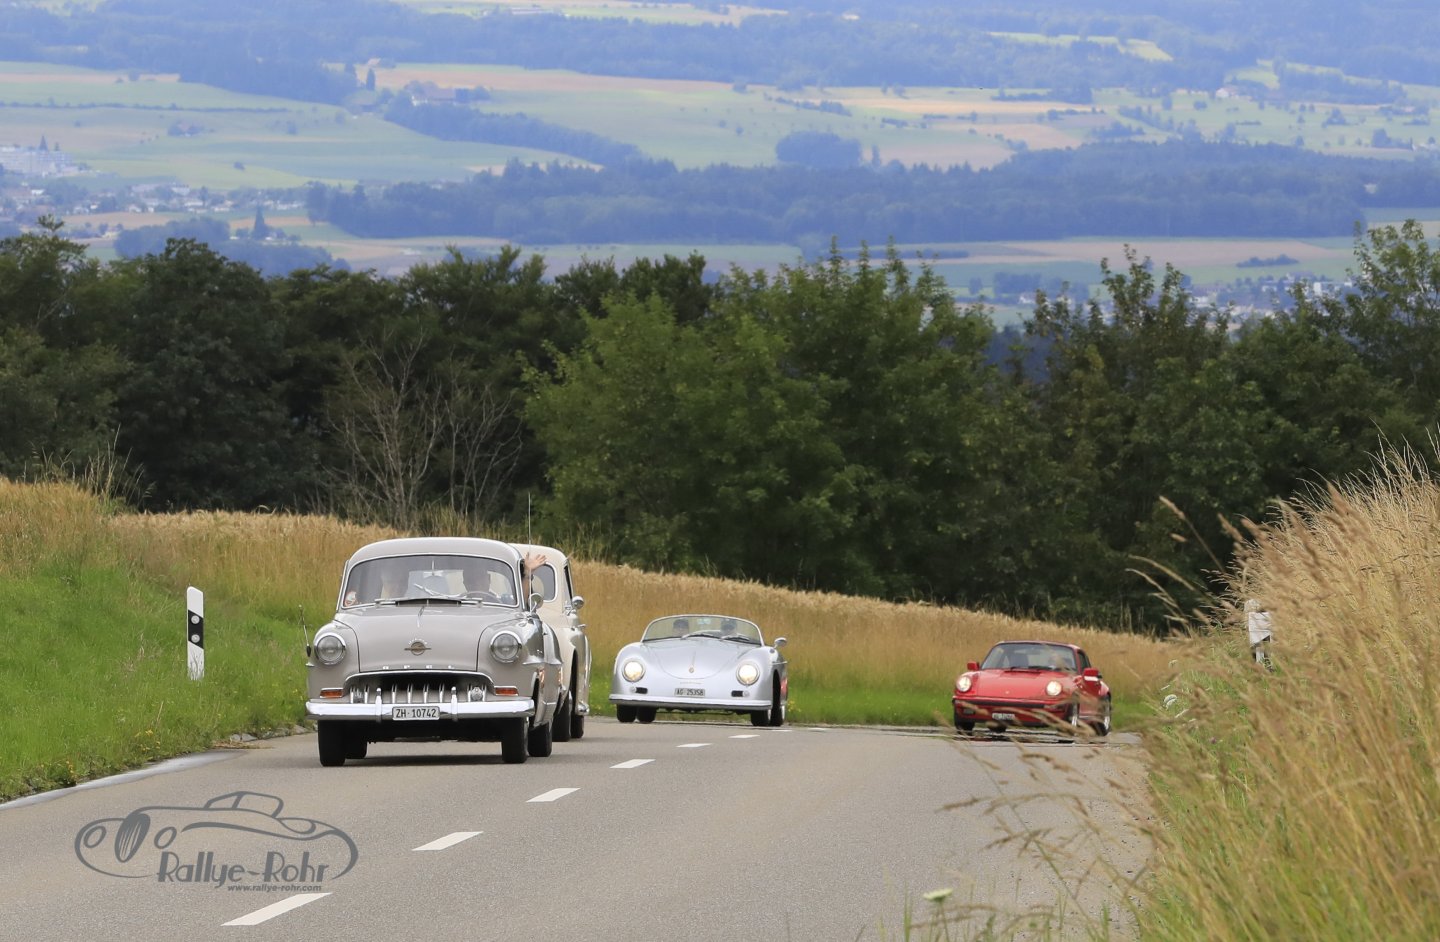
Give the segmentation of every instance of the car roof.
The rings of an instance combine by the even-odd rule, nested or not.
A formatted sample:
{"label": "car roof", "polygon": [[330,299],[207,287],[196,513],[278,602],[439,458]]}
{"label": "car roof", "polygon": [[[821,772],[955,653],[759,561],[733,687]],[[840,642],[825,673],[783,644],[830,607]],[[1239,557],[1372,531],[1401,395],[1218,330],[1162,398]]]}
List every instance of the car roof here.
{"label": "car roof", "polygon": [[469,537],[411,537],[381,540],[362,547],[353,554],[347,565],[371,559],[399,556],[432,554],[443,555],[480,556],[496,558],[518,566],[522,554],[515,546],[498,540]]}

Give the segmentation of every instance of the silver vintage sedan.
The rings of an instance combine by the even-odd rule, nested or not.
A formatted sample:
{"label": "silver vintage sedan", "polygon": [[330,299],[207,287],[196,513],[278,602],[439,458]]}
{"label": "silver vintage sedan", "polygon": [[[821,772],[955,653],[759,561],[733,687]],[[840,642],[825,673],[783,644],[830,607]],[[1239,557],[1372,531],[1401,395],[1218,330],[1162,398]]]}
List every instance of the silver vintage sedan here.
{"label": "silver vintage sedan", "polygon": [[782,636],[767,646],[758,624],[744,618],[713,614],[668,615],[654,620],[646,628],[640,641],[625,645],[616,656],[609,700],[615,705],[617,718],[623,723],[653,721],[659,710],[686,712],[724,712],[748,714],[754,726],[781,726],[785,720],[788,697],[788,664],[780,650],[787,642]]}
{"label": "silver vintage sedan", "polygon": [[553,723],[562,695],[562,666],[555,632],[538,616],[539,596],[523,592],[521,552],[508,543],[476,537],[386,539],[360,548],[344,566],[336,613],[307,646],[307,716],[317,722],[319,759],[324,767],[366,757],[369,743],[402,740],[500,741],[504,762],[517,763],[552,753]]}

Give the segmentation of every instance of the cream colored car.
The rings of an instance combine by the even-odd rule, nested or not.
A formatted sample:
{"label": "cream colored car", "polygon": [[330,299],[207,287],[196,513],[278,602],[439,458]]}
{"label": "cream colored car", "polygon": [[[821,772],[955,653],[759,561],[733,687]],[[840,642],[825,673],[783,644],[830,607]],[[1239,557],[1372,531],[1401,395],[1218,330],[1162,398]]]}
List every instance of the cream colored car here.
{"label": "cream colored car", "polygon": [[554,739],[561,741],[584,736],[585,720],[590,711],[589,703],[591,652],[585,625],[579,616],[585,600],[575,592],[570,562],[566,554],[552,547],[530,544],[514,544],[523,557],[544,558],[535,568],[530,590],[540,595],[539,616],[555,630],[562,667],[563,700],[554,723]]}

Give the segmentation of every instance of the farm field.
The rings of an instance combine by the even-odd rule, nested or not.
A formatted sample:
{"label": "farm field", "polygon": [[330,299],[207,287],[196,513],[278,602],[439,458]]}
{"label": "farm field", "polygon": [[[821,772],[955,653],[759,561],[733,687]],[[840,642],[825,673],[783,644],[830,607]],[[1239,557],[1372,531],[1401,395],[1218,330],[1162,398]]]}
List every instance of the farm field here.
{"label": "farm field", "polygon": [[516,15],[549,15],[554,16],[632,19],[649,23],[667,23],[679,25],[707,25],[736,24],[753,15],[784,15],[783,11],[744,5],[728,5],[707,9],[689,3],[645,2],[626,0],[397,0],[400,4],[428,13],[446,13],[479,16],[501,11]]}
{"label": "farm field", "polygon": [[[861,141],[863,159],[912,165],[993,167],[1023,149],[1073,148],[1120,123],[1141,139],[1159,141],[1183,132],[1261,143],[1295,143],[1329,153],[1414,159],[1414,150],[1373,146],[1376,139],[1435,146],[1427,103],[1440,104],[1440,87],[1406,87],[1417,108],[1401,113],[1374,106],[1316,104],[1284,107],[1202,91],[1178,91],[1162,99],[1103,89],[1086,105],[1030,99],[1027,93],[964,88],[811,87],[797,90],[685,80],[662,81],[493,65],[374,62],[377,90],[382,94],[429,82],[440,88],[485,88],[484,111],[524,115],[625,141],[649,156],[692,168],[718,163],[760,167],[774,162],[776,143],[796,130],[825,131]],[[178,76],[0,61],[0,145],[34,146],[43,140],[89,171],[65,178],[67,186],[97,192],[147,183],[208,189],[214,193],[296,188],[312,181],[343,186],[420,180],[453,181],[481,171],[500,171],[507,162],[575,161],[555,152],[495,144],[442,141],[404,129],[364,110],[233,92],[178,80]],[[1157,265],[1172,264],[1191,278],[1200,296],[1207,285],[1302,274],[1342,279],[1352,259],[1352,239],[1087,239],[954,245],[900,245],[903,256],[927,258],[962,298],[995,298],[995,275],[1022,275],[1094,288],[1102,258],[1121,263],[1127,243]],[[445,256],[452,246],[466,252],[492,252],[504,239],[434,235],[400,239],[365,239],[308,220],[302,212],[275,209],[269,223],[355,267],[393,275]],[[821,256],[829,245],[826,244],[525,245],[560,272],[584,259],[613,258],[622,265],[642,256],[703,254],[713,270],[772,268]],[[113,259],[114,230],[187,218],[185,213],[138,213],[123,201],[117,214],[61,213],[73,232],[107,226],[107,235],[83,238],[97,260]],[[1396,223],[1415,214],[1399,209],[1371,214],[1370,224]],[[234,227],[248,226],[254,209],[238,207],[225,218]],[[1013,320],[1029,310],[1024,302],[997,309],[997,320]],[[1295,264],[1236,268],[1242,261],[1283,257]],[[1237,79],[1273,82],[1274,74],[1258,66]],[[690,8],[667,3],[653,8],[671,15]],[[575,4],[613,12],[626,4]],[[494,5],[451,3],[480,12]],[[1074,37],[1036,37],[1035,41],[1073,41]]]}

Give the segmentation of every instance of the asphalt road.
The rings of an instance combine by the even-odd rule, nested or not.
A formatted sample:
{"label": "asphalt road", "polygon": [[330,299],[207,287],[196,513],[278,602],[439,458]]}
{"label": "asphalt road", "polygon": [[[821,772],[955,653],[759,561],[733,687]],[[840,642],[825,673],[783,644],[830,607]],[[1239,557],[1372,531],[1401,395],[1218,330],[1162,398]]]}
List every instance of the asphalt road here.
{"label": "asphalt road", "polygon": [[504,766],[497,744],[373,744],[369,758],[321,769],[311,734],[200,755],[151,770],[0,807],[0,941],[58,940],[473,940],[800,940],[903,939],[907,907],[919,919],[938,909],[923,894],[951,888],[945,911],[1011,914],[1064,907],[1060,936],[1085,937],[1107,910],[1124,938],[1129,888],[1150,852],[1139,746],[1124,733],[1098,744],[955,737],[942,732],[671,722],[625,725],[592,716],[584,739],[556,745],[552,757]]}

